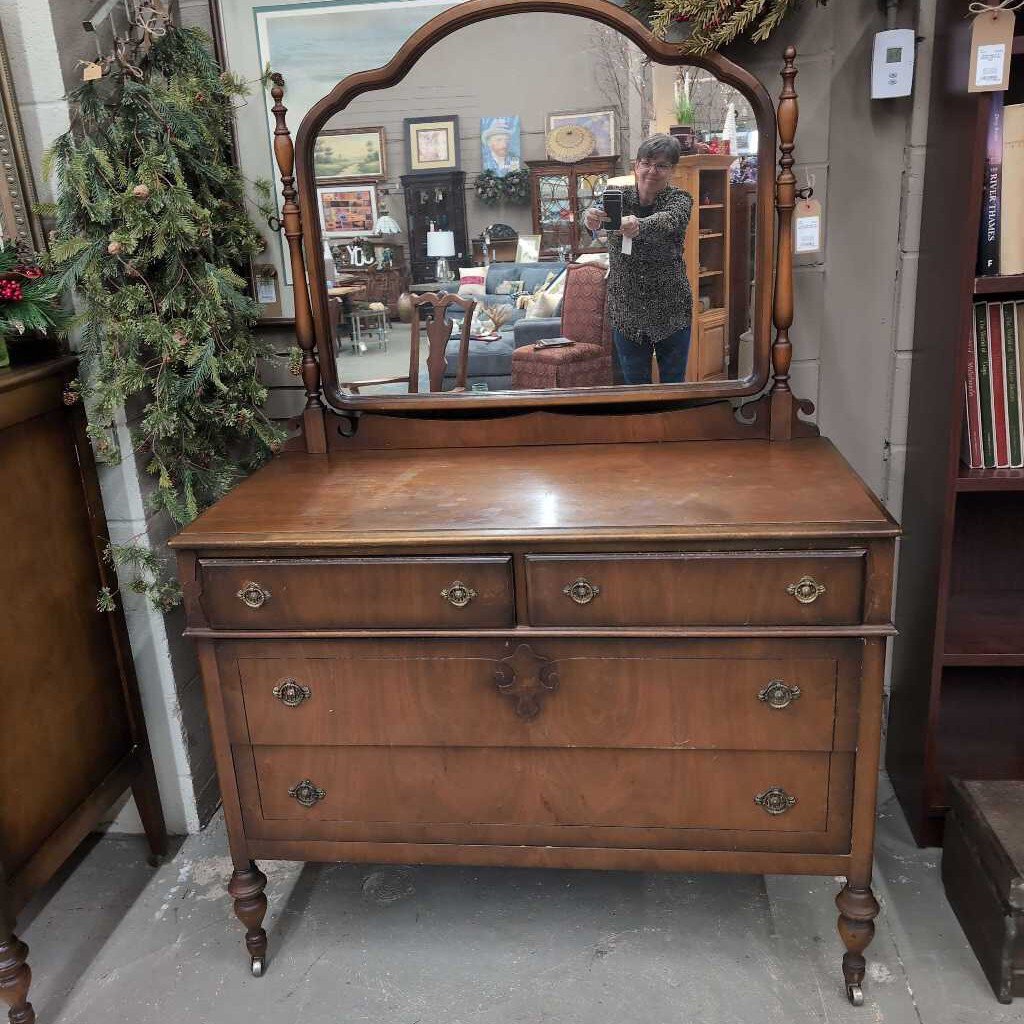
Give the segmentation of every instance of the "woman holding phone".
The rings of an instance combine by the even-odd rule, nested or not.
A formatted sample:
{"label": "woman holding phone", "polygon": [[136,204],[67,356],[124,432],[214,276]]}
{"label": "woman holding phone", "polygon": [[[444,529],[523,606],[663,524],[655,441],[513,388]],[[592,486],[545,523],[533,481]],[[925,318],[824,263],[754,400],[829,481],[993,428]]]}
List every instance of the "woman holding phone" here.
{"label": "woman holding phone", "polygon": [[[644,141],[638,149],[634,165],[636,185],[623,188],[621,228],[608,234],[609,267],[608,306],[617,358],[626,384],[648,384],[652,382],[652,354],[658,361],[660,383],[682,383],[685,377],[690,342],[693,300],[684,262],[683,245],[693,203],[690,194],[669,184],[681,154],[679,144],[671,135],[657,134]],[[595,233],[609,217],[602,207],[594,205],[584,213],[584,225]]]}

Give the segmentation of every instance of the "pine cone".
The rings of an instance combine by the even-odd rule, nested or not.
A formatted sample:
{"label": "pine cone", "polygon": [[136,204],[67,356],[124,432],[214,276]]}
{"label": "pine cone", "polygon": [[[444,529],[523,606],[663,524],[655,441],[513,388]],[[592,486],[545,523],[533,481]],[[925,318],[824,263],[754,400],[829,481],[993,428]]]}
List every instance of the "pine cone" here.
{"label": "pine cone", "polygon": [[107,248],[108,254],[117,256],[116,255],[120,254],[123,248],[122,243],[116,240],[110,242]]}
{"label": "pine cone", "polygon": [[179,347],[187,344],[188,340],[182,331],[179,330],[175,330],[172,335],[173,339]]}
{"label": "pine cone", "polygon": [[132,193],[135,198],[142,200],[148,199],[150,196],[150,189],[144,184],[139,184],[133,188]]}
{"label": "pine cone", "polygon": [[62,394],[62,401],[67,406],[73,406],[78,401],[78,397],[77,393],[69,389],[65,389]]}

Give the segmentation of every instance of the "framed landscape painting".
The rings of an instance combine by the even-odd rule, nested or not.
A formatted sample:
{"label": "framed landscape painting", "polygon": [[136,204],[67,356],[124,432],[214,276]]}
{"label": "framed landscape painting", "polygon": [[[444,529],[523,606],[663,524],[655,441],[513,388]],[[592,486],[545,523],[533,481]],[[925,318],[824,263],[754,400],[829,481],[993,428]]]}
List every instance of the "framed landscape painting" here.
{"label": "framed landscape painting", "polygon": [[317,185],[318,206],[323,233],[327,236],[339,238],[369,235],[378,216],[376,187],[373,183],[357,184]]}
{"label": "framed landscape painting", "polygon": [[410,173],[435,171],[456,170],[460,167],[459,148],[459,119],[457,115],[409,118],[404,119],[407,168]]}
{"label": "framed landscape painting", "polygon": [[378,181],[386,178],[386,149],[384,128],[380,127],[347,129],[330,129],[322,131],[317,138],[314,153],[314,170],[317,179],[340,181],[349,179],[365,181],[372,180]]}
{"label": "framed landscape painting", "polygon": [[579,125],[591,130],[596,140],[596,145],[592,156],[609,156],[618,155],[619,146],[616,131],[616,114],[614,108],[583,111],[549,113],[547,120],[547,131],[570,125]]}

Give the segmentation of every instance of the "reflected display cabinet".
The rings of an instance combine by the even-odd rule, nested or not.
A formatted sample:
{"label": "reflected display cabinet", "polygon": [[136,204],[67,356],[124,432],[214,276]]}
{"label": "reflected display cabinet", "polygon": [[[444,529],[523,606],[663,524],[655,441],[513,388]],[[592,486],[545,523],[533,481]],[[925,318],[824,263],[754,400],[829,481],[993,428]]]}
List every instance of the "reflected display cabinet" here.
{"label": "reflected display cabinet", "polygon": [[407,221],[408,243],[408,257],[413,283],[432,281],[436,278],[436,259],[427,256],[427,235],[433,225],[438,230],[454,232],[456,257],[448,262],[454,268],[463,264],[470,251],[466,219],[465,190],[465,171],[447,171],[403,175],[400,180],[403,189]]}
{"label": "reflected display cabinet", "polygon": [[556,161],[528,162],[531,178],[534,233],[541,235],[541,255],[554,256],[560,246],[569,246],[574,257],[583,251],[594,249],[589,235],[581,223],[582,214],[594,203],[595,197],[603,191],[608,178],[614,176],[619,162],[618,157],[592,157],[570,164]]}

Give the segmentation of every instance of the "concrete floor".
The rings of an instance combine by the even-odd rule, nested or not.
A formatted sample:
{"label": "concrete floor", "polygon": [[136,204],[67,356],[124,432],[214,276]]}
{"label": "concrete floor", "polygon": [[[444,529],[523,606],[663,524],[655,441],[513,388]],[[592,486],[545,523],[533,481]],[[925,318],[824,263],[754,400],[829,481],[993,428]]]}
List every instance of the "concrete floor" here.
{"label": "concrete floor", "polygon": [[109,837],[93,843],[22,916],[20,931],[31,947],[32,996],[41,1024],[458,1024],[677,1024],[806,1024],[878,1024],[1024,1024],[1024,999],[1009,1007],[996,1002],[943,896],[936,850],[917,850],[887,783],[882,781],[875,889],[883,908],[871,948],[864,1007],[852,1009],[843,996],[833,897],[839,886],[832,878],[689,875],[267,863],[270,955],[264,978],[250,978],[241,934],[223,887],[230,873],[222,818],[181,845],[173,859],[155,871],[146,867],[144,842],[134,837]]}

